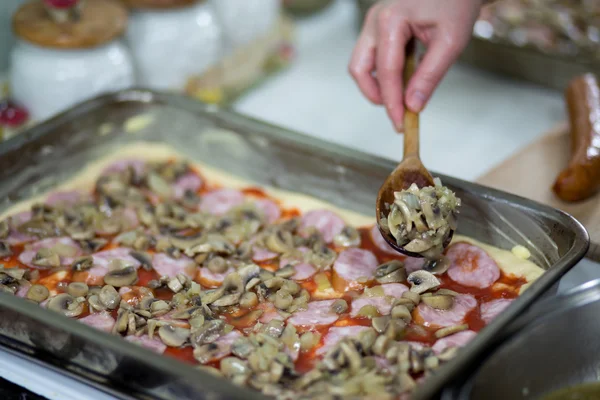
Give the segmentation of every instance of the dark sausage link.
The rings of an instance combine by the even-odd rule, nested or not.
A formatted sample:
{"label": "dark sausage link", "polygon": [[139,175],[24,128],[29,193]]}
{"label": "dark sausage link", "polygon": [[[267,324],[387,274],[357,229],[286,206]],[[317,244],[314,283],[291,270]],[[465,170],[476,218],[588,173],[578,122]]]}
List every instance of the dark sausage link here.
{"label": "dark sausage link", "polygon": [[590,197],[600,189],[600,90],[596,77],[591,74],[586,74],[573,80],[569,85],[565,93],[570,122],[571,150],[571,159],[567,168],[559,174],[552,188],[559,198],[565,201],[572,202],[581,201]]}

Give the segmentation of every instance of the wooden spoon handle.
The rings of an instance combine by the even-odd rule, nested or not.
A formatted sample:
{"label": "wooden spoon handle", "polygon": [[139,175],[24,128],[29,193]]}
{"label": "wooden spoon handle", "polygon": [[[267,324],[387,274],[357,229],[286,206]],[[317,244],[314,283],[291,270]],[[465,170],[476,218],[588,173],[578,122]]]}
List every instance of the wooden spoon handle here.
{"label": "wooden spoon handle", "polygon": [[[411,111],[405,106],[404,121],[404,158],[411,156],[419,157],[419,114]],[[415,38],[411,38],[406,47],[405,62],[403,74],[404,86],[405,90],[416,69],[417,59],[416,42]]]}

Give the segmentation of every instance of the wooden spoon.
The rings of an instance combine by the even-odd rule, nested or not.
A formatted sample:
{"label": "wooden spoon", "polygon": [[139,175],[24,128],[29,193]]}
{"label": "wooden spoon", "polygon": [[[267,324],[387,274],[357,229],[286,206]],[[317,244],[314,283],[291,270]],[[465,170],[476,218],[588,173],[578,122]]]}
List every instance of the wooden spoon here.
{"label": "wooden spoon", "polygon": [[[390,209],[386,205],[391,206],[394,202],[394,192],[408,189],[413,182],[420,188],[434,185],[433,177],[420,160],[419,151],[419,115],[405,108],[404,121],[404,155],[402,161],[387,178],[379,190],[376,205],[376,216],[379,229],[387,243],[399,252],[412,257],[422,257],[422,255],[408,251],[398,245],[396,239],[389,233],[383,230],[380,222],[382,214],[387,215]],[[406,46],[406,52],[405,65],[403,73],[404,87],[406,87],[416,68],[416,42],[413,38]],[[445,248],[449,243],[453,234],[453,231],[444,245]]]}

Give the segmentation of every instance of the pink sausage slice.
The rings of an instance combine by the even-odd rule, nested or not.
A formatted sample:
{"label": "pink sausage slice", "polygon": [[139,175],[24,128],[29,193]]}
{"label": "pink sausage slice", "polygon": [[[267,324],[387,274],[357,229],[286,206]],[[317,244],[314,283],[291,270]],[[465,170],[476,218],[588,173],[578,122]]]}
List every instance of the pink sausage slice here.
{"label": "pink sausage slice", "polygon": [[384,297],[367,297],[367,296],[354,299],[351,304],[351,316],[356,318],[362,307],[369,305],[375,307],[378,311],[380,315],[389,315],[391,311],[393,300],[395,298],[399,298],[409,288],[404,285],[399,283],[392,283],[381,285],[384,293]]}
{"label": "pink sausage slice", "polygon": [[203,286],[212,287],[219,286],[224,280],[226,276],[230,273],[235,271],[234,267],[230,267],[223,273],[217,273],[211,272],[207,267],[202,267],[198,269],[198,280]]}
{"label": "pink sausage slice", "polygon": [[119,160],[113,163],[108,166],[103,170],[102,175],[117,173],[125,171],[130,167],[133,169],[138,176],[142,175],[144,171],[146,165],[145,161],[137,159],[122,159],[124,160]]}
{"label": "pink sausage slice", "polygon": [[487,324],[488,324],[497,316],[502,312],[512,303],[513,299],[496,299],[498,300],[493,300],[489,302],[481,304],[480,308],[481,316],[482,320]]}
{"label": "pink sausage slice", "polygon": [[277,221],[281,216],[281,210],[278,204],[272,200],[268,199],[258,199],[254,201],[257,208],[264,216],[267,222],[271,224]]}
{"label": "pink sausage slice", "polygon": [[129,335],[124,338],[130,342],[141,346],[160,354],[164,353],[167,347],[157,336],[151,339],[146,335],[138,336],[133,335]]}
{"label": "pink sausage slice", "polygon": [[432,346],[432,350],[437,354],[441,353],[443,351],[447,348],[452,347],[461,347],[465,345],[469,342],[476,336],[476,332],[468,330],[466,331],[462,331],[446,337],[437,340],[435,344]]}
{"label": "pink sausage slice", "polygon": [[289,323],[295,326],[301,326],[306,328],[310,328],[332,324],[340,317],[335,312],[331,311],[331,306],[335,300],[322,300],[310,302],[308,304],[307,310],[295,312],[288,320]]}
{"label": "pink sausage slice", "polygon": [[141,264],[137,259],[133,258],[130,254],[131,250],[123,247],[118,247],[116,248],[99,252],[92,255],[93,261],[93,267],[88,271],[91,276],[98,277],[104,277],[109,270],[109,268],[114,260],[121,260],[135,268],[139,268]]}
{"label": "pink sausage slice", "polygon": [[375,271],[378,266],[378,261],[374,254],[370,251],[357,248],[350,248],[342,251],[333,265],[333,278],[332,283],[335,291],[342,292],[349,288],[352,289],[362,287],[364,282],[373,280]]}
{"label": "pink sausage slice", "polygon": [[332,211],[322,209],[320,210],[312,210],[303,215],[301,219],[301,229],[306,229],[310,227],[316,228],[321,234],[323,238],[327,243],[331,243],[336,235],[340,233],[345,226],[344,220]]}
{"label": "pink sausage slice", "polygon": [[201,177],[196,174],[192,172],[188,172],[177,179],[172,185],[174,198],[179,199],[183,198],[186,192],[190,191],[196,193],[202,186],[203,182]]}
{"label": "pink sausage slice", "polygon": [[58,238],[49,238],[38,241],[31,244],[19,255],[19,261],[24,264],[32,268],[41,269],[46,269],[46,267],[41,267],[33,264],[33,259],[39,250],[46,248],[51,248],[58,245],[72,247],[74,252],[72,256],[67,257],[63,256],[60,257],[61,265],[67,265],[73,262],[74,258],[75,258],[83,253],[79,245],[69,237],[62,237]]}
{"label": "pink sausage slice", "polygon": [[443,327],[461,324],[468,313],[477,306],[477,301],[473,296],[466,294],[460,294],[454,297],[454,303],[452,308],[448,310],[441,310],[435,309],[423,303],[419,304],[417,308],[420,318],[422,318],[425,326],[439,327]]}
{"label": "pink sausage slice", "polygon": [[362,326],[346,326],[342,327],[331,327],[328,332],[324,337],[323,341],[323,345],[316,350],[316,353],[319,355],[326,353],[345,337],[356,337],[363,331],[371,329],[370,327]]}
{"label": "pink sausage slice", "polygon": [[14,245],[21,244],[31,242],[36,240],[35,236],[30,236],[22,233],[17,230],[17,227],[32,219],[32,211],[25,211],[9,217],[9,224],[11,228],[8,236],[6,240],[7,244]]}
{"label": "pink sausage slice", "polygon": [[370,236],[372,241],[378,249],[390,255],[394,255],[396,256],[400,254],[387,243],[381,234],[377,225],[374,225],[370,230]]}
{"label": "pink sausage slice", "polygon": [[111,332],[116,321],[108,312],[102,312],[98,313],[91,314],[83,318],[79,319],[79,321],[89,326],[105,332]]}
{"label": "pink sausage slice", "polygon": [[201,198],[200,207],[199,205],[200,211],[216,215],[222,215],[226,213],[231,209],[244,203],[245,198],[242,192],[232,189],[217,189],[206,194]]}
{"label": "pink sausage slice", "polygon": [[[279,268],[282,268],[289,264],[293,265],[295,269],[295,274],[290,278],[298,281],[306,280],[315,274],[318,270],[312,265],[302,260],[297,260],[282,258],[280,261]],[[306,253],[309,249],[305,247],[300,247],[296,250],[298,250],[302,253]]]}
{"label": "pink sausage slice", "polygon": [[83,199],[84,195],[77,191],[61,191],[52,193],[48,196],[46,200],[46,204],[53,206],[60,205],[72,205],[77,203]]}
{"label": "pink sausage slice", "polygon": [[496,263],[485,251],[478,247],[467,243],[457,243],[449,247],[447,255],[451,263],[447,273],[450,278],[461,285],[478,288],[486,288],[491,286],[494,282],[500,278],[500,270]]}
{"label": "pink sausage slice", "polygon": [[256,262],[263,262],[275,259],[279,256],[279,254],[257,246],[253,246],[252,251],[252,260]]}
{"label": "pink sausage slice", "polygon": [[195,276],[195,270],[196,264],[192,259],[186,256],[182,255],[179,259],[175,259],[163,253],[155,253],[152,261],[153,269],[161,276],[168,276],[172,278],[176,277],[180,273],[192,278]]}

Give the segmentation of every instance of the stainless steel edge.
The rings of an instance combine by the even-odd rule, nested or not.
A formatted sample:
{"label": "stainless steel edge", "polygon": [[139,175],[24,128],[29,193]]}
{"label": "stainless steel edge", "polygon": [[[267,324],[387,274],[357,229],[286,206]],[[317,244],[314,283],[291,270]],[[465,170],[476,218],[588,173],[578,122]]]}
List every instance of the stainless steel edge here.
{"label": "stainless steel edge", "polygon": [[[322,161],[340,167],[339,179],[346,179],[343,171],[362,173],[369,183],[370,192],[359,198],[368,202],[354,210],[373,213],[375,193],[378,185],[395,166],[395,162],[291,131],[230,111],[202,104],[192,99],[177,95],[157,93],[141,89],[132,89],[99,97],[81,104],[51,119],[20,136],[0,144],[0,164],[9,155],[21,152],[24,157],[43,153],[45,146],[56,146],[70,138],[62,137],[57,128],[109,105],[129,104],[142,105],[162,104],[202,116],[234,130],[243,128],[247,137],[268,138],[272,146],[287,146],[286,150],[295,152],[300,157],[313,157],[317,153],[327,158]],[[559,253],[558,249],[538,249],[540,264],[549,270],[502,314],[479,334],[474,341],[461,352],[457,359],[445,366],[415,393],[415,399],[426,399],[435,398],[446,384],[467,371],[495,345],[498,333],[520,314],[526,310],[584,255],[589,245],[589,237],[581,224],[565,213],[523,198],[435,173],[450,187],[460,189],[463,193],[482,204],[492,204],[499,207],[488,210],[502,223],[504,218],[503,212],[515,212],[552,222],[561,232],[551,232],[568,241],[559,245],[569,247],[567,251]],[[190,368],[180,362],[155,355],[143,349],[139,349],[119,339],[58,316],[18,299],[0,295],[0,312],[10,312],[13,318],[22,315],[40,326],[48,326],[58,332],[75,336],[89,346],[94,345],[97,350],[105,346],[118,354],[122,354],[131,362],[145,363],[158,371],[169,371],[186,381],[194,376],[198,382],[189,382],[190,387],[206,387],[227,391],[229,398],[250,398],[248,392],[235,388],[223,380],[215,380]],[[276,174],[265,184],[285,187],[286,182],[278,179]],[[520,239],[529,240],[515,227]],[[11,327],[0,326],[2,331]]]}

